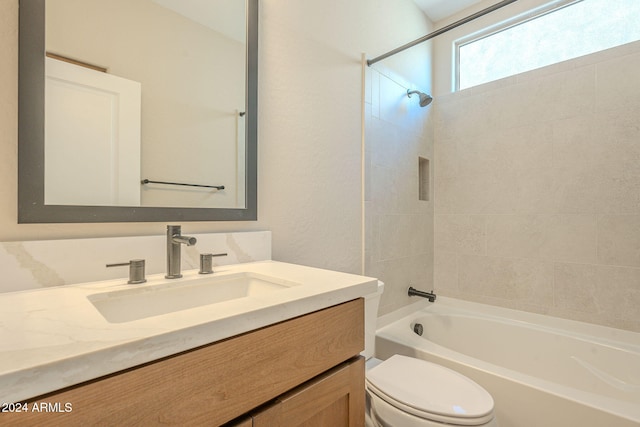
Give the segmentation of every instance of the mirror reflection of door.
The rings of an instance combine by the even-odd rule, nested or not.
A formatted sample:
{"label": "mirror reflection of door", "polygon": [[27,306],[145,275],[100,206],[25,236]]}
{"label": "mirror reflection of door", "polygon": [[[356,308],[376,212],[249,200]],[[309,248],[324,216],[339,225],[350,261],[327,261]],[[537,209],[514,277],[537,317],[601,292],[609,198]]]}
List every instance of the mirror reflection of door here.
{"label": "mirror reflection of door", "polygon": [[89,205],[140,206],[140,83],[56,59],[46,58],[45,125],[45,203],[55,205]]}
{"label": "mirror reflection of door", "polygon": [[[65,57],[104,67],[108,75],[138,82],[141,90],[139,155],[126,163],[138,161],[138,167],[127,167],[133,176],[137,173],[137,196],[123,190],[128,196],[113,196],[115,184],[91,185],[94,194],[73,199],[79,191],[65,191],[64,199],[48,190],[62,185],[48,182],[50,174],[45,171],[46,204],[245,208],[245,145],[246,78],[245,1],[236,0],[46,0],[46,50]],[[77,161],[88,165],[87,158],[105,158],[107,149],[105,134],[83,145],[65,135],[65,140],[71,141],[71,149],[45,139],[45,164],[63,164],[68,151],[98,147],[97,151]],[[87,120],[83,115],[89,109],[78,108],[56,127],[78,136],[85,131]],[[143,179],[170,182],[217,186],[224,186],[224,191],[208,188],[157,184],[140,184]],[[54,116],[47,113],[47,128]],[[95,122],[107,122],[106,114]],[[133,151],[121,147],[117,150]],[[117,179],[128,181],[130,177]]]}

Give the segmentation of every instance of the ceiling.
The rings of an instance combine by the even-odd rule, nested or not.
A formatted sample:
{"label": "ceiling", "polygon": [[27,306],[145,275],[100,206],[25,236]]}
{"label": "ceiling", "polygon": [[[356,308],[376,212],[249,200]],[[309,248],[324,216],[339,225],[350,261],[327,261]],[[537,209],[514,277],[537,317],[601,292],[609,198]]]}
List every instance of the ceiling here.
{"label": "ceiling", "polygon": [[[186,17],[209,27],[239,41],[244,42],[244,27],[235,24],[244,20],[244,2],[233,0],[218,0],[214,2],[207,0],[151,0],[156,3],[168,8]],[[446,18],[475,4],[482,2],[482,0],[413,0],[434,23]],[[230,15],[238,18],[230,19]]]}
{"label": "ceiling", "polygon": [[[214,2],[207,0],[151,0],[159,4],[224,34],[233,39],[244,42],[244,27],[235,24],[244,20],[244,2],[233,0],[218,0]],[[413,0],[434,23],[446,18],[468,7],[481,2],[483,0]],[[229,15],[237,18],[230,19]]]}
{"label": "ceiling", "polygon": [[483,0],[413,0],[425,13],[433,22],[437,22],[458,12],[470,6],[481,2]]}
{"label": "ceiling", "polygon": [[200,24],[208,27],[225,35],[237,41],[245,43],[245,2],[234,0],[217,0],[213,2],[209,0],[152,0],[154,3],[172,10]]}

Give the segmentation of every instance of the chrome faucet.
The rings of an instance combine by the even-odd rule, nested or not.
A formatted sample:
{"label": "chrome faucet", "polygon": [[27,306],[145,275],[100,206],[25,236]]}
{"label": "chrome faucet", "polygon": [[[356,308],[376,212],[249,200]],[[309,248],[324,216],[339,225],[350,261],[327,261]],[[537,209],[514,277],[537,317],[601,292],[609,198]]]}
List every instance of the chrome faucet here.
{"label": "chrome faucet", "polygon": [[195,237],[185,236],[181,235],[181,226],[177,225],[167,225],[167,271],[165,278],[171,279],[180,278],[182,277],[181,270],[181,245],[184,244],[188,246],[192,246],[196,244],[197,240]]}

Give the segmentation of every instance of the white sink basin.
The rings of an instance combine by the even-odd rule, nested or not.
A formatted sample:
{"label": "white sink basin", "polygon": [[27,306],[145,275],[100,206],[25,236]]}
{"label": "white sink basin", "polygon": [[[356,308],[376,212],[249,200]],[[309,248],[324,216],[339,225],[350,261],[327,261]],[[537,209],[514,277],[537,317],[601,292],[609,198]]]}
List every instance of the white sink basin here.
{"label": "white sink basin", "polygon": [[181,279],[156,285],[135,287],[135,285],[128,289],[98,293],[87,296],[90,301],[109,323],[122,323],[228,301],[241,298],[258,296],[300,285],[297,283],[274,277],[245,272],[218,276],[203,276],[193,279]]}

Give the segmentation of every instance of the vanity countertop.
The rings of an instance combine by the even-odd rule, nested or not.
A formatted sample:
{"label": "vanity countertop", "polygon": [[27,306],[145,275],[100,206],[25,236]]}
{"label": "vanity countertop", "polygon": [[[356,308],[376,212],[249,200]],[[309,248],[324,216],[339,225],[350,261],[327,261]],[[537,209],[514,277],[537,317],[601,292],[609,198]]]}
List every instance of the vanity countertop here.
{"label": "vanity countertop", "polygon": [[[17,402],[207,344],[370,294],[377,290],[377,282],[374,278],[273,261],[256,262],[217,267],[214,275],[220,277],[237,273],[249,273],[274,277],[302,284],[264,295],[252,296],[122,323],[109,323],[87,298],[92,294],[142,286],[149,287],[168,282],[162,274],[147,276],[147,283],[140,285],[128,285],[124,279],[88,283],[28,291],[0,294],[0,402]],[[183,272],[183,279],[170,280],[171,284],[198,278],[197,270]]]}

